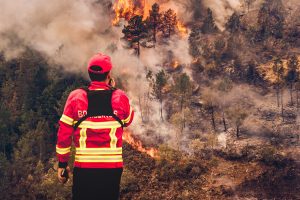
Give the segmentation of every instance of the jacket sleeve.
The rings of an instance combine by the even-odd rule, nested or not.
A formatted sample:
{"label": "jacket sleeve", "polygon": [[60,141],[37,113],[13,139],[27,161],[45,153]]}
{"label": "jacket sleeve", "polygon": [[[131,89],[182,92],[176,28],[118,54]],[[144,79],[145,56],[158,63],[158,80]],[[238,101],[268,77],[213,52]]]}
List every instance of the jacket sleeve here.
{"label": "jacket sleeve", "polygon": [[119,101],[119,105],[122,112],[120,116],[122,121],[123,121],[125,127],[127,127],[132,123],[134,116],[134,111],[131,105],[130,104],[129,100],[125,93],[122,91],[120,91]]}
{"label": "jacket sleeve", "polygon": [[67,166],[70,155],[71,149],[72,138],[74,118],[75,118],[73,110],[73,106],[72,93],[71,93],[68,98],[66,104],[64,108],[64,111],[59,121],[59,128],[57,136],[56,152],[59,163],[59,167],[62,168]]}

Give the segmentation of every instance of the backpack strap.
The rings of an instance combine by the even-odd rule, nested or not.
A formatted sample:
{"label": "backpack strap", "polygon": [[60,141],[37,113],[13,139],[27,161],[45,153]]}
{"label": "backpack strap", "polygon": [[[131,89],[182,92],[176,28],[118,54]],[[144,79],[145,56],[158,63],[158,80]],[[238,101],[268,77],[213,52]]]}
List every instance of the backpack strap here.
{"label": "backpack strap", "polygon": [[[112,116],[115,120],[119,122],[123,130],[124,126],[124,124],[120,118],[116,115],[113,112],[111,102],[111,98],[114,91],[118,89],[111,87],[110,86],[110,90],[91,91],[87,88],[89,87],[83,87],[79,89],[81,89],[85,90],[87,92],[88,102],[88,107],[87,114],[78,120],[76,124],[73,125],[74,132],[77,129],[81,123],[89,117],[102,115],[100,114]],[[97,101],[102,100],[100,99],[105,99],[103,107],[100,109],[96,110],[97,105],[95,105]],[[103,94],[100,93],[102,92]],[[98,95],[101,94],[100,96]]]}

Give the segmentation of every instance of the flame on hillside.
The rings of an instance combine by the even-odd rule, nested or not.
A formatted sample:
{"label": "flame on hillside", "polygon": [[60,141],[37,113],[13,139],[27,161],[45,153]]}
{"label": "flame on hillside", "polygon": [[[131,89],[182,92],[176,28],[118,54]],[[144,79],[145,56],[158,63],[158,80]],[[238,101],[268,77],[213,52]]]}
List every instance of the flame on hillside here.
{"label": "flame on hillside", "polygon": [[[267,81],[273,84],[277,82],[277,76],[273,69],[274,65],[274,61],[269,61],[271,62],[268,62],[259,66],[257,68],[260,74],[262,74],[263,78]],[[283,71],[283,75],[286,76],[288,72],[288,60],[286,59],[282,59]],[[299,63],[300,61],[300,56],[297,56]]]}
{"label": "flame on hillside", "polygon": [[135,149],[143,153],[145,153],[152,157],[153,158],[157,158],[158,156],[158,150],[154,148],[151,148],[147,149],[143,147],[142,142],[133,137],[132,133],[127,130],[128,131],[124,131],[123,135],[123,139],[128,143]]}
{"label": "flame on hillside", "polygon": [[142,18],[146,19],[148,16],[150,7],[146,0],[116,0],[113,6],[113,9],[115,13],[115,17],[112,23],[114,25],[118,24],[121,18],[123,18],[128,21],[129,19],[135,15],[139,15],[144,17]]}
{"label": "flame on hillside", "polygon": [[[113,6],[113,9],[115,13],[115,17],[112,22],[113,25],[117,25],[123,17],[127,22],[130,18],[131,18],[136,15],[143,16],[143,20],[147,19],[149,15],[149,11],[151,8],[151,4],[149,3],[153,3],[153,1],[149,2],[149,0],[116,0]],[[181,36],[186,36],[188,32],[188,30],[181,21],[178,20],[176,26],[177,29]]]}

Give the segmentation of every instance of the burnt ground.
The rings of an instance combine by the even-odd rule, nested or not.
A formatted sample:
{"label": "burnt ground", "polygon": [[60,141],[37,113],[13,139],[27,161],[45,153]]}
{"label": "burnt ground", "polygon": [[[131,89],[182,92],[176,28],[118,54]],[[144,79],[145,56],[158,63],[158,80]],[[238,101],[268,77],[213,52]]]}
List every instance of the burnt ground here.
{"label": "burnt ground", "polygon": [[175,163],[162,162],[154,159],[147,155],[139,152],[133,149],[128,144],[124,144],[124,155],[125,165],[121,187],[121,200],[138,199],[146,200],[185,199],[259,199],[300,199],[300,169],[299,162],[293,158],[289,158],[286,156],[276,156],[271,159],[262,159],[232,158],[223,154],[216,154],[208,160],[193,158],[188,161],[179,161]]}

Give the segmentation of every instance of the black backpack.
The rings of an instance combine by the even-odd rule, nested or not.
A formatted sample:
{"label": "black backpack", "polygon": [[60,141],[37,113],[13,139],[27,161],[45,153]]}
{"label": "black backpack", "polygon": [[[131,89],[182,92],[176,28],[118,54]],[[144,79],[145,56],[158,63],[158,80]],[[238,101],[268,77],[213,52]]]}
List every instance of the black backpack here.
{"label": "black backpack", "polygon": [[87,114],[81,118],[79,119],[77,123],[73,125],[74,131],[78,128],[81,123],[89,117],[101,116],[103,115],[107,116],[111,116],[117,121],[121,124],[122,130],[124,126],[124,124],[120,118],[114,114],[113,109],[111,103],[112,95],[116,88],[111,87],[110,90],[89,90],[88,87],[84,87],[80,89],[82,89],[86,91],[87,92],[88,104]]}

